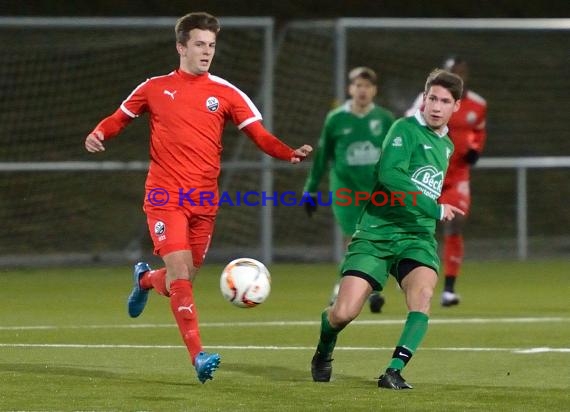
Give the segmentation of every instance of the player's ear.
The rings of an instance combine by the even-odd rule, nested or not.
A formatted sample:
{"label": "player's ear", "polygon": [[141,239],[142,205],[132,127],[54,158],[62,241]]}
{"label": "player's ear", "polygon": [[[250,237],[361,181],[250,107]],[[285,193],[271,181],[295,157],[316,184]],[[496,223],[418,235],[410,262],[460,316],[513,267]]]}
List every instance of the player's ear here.
{"label": "player's ear", "polygon": [[185,46],[178,42],[176,42],[176,47],[178,54],[182,56],[183,55],[185,54],[186,48]]}
{"label": "player's ear", "polygon": [[453,112],[457,112],[459,109],[461,104],[461,100],[456,100],[454,104]]}

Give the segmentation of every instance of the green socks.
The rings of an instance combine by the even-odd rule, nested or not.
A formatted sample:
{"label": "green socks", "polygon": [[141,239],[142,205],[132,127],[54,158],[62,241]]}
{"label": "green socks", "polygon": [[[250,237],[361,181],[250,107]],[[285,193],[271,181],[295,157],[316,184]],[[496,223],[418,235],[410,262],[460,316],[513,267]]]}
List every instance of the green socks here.
{"label": "green socks", "polygon": [[[403,369],[409,361],[419,346],[427,331],[429,317],[425,314],[421,312],[409,312],[400,338],[394,352],[390,363],[388,367],[399,370]],[[328,322],[328,310],[326,309],[322,312],[321,319],[321,324],[320,337],[317,348],[317,351],[323,358],[330,359],[334,350],[338,335],[345,327],[335,328]]]}
{"label": "green socks", "polygon": [[429,317],[425,314],[421,312],[409,312],[402,333],[392,357],[391,361],[388,367],[399,370],[403,369],[419,346],[427,331]]}
{"label": "green socks", "polygon": [[326,309],[322,312],[321,319],[321,326],[320,337],[319,342],[317,348],[317,352],[325,358],[330,359],[335,346],[338,334],[343,328],[336,329],[331,326],[328,320],[328,310]]}

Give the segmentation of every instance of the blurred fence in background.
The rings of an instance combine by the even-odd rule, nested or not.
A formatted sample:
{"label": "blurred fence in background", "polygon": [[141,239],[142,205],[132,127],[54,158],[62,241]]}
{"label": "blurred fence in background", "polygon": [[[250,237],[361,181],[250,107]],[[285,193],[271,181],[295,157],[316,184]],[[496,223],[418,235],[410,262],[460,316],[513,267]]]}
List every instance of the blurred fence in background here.
{"label": "blurred fence in background", "polygon": [[[570,251],[570,217],[564,204],[570,192],[570,161],[559,156],[570,156],[570,137],[565,121],[570,108],[568,66],[569,20],[503,20],[349,19],[293,22],[276,32],[271,18],[222,18],[222,27],[211,72],[237,85],[256,102],[264,115],[264,123],[291,146],[316,143],[325,114],[344,96],[346,69],[358,65],[369,65],[380,74],[378,102],[401,116],[422,88],[428,72],[450,54],[461,54],[471,65],[470,87],[487,99],[489,105],[488,140],[481,166],[472,172],[473,208],[466,235],[468,259],[564,256]],[[134,87],[150,76],[168,73],[179,65],[173,35],[174,18],[146,19],[41,19],[0,18],[0,91],[0,217],[4,229],[0,235],[0,265],[132,261],[149,254],[152,249],[141,207],[148,149],[148,120],[136,120],[99,156],[88,155],[82,147],[85,136],[101,118],[113,112]],[[224,261],[244,254],[266,260],[306,261],[335,260],[339,252],[333,216],[325,206],[310,220],[301,207],[280,205],[271,207],[221,206],[208,261]],[[299,198],[308,164],[293,166],[270,160],[230,124],[224,135],[223,169],[219,186],[230,193],[296,191]],[[522,159],[530,156],[551,158],[534,160]]]}

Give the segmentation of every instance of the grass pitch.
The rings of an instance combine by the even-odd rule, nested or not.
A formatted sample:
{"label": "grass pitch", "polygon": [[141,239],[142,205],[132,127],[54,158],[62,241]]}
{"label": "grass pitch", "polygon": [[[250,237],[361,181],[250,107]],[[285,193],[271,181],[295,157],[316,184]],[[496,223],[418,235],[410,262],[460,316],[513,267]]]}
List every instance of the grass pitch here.
{"label": "grass pitch", "polygon": [[340,335],[333,365],[333,382],[312,383],[309,364],[317,341],[320,313],[327,302],[336,276],[336,265],[271,265],[273,291],[267,302],[254,309],[239,309],[222,300],[218,285],[222,265],[205,265],[194,287],[200,317],[202,337],[206,350],[220,352],[223,361],[212,382],[198,383],[165,298],[152,294],[145,312],[134,321],[126,315],[126,298],[131,288],[131,270],[127,267],[72,269],[11,270],[0,273],[0,410],[68,411],[75,410],[117,411],[377,411],[561,411],[569,409],[570,363],[570,262],[543,262],[467,262],[457,285],[464,301],[456,308],[441,308],[435,299],[427,337],[403,374],[415,389],[408,391],[379,390],[375,384],[379,373],[386,367],[401,330],[406,313],[402,295],[396,288],[392,278],[385,292],[387,302],[381,314],[372,314],[367,310]]}

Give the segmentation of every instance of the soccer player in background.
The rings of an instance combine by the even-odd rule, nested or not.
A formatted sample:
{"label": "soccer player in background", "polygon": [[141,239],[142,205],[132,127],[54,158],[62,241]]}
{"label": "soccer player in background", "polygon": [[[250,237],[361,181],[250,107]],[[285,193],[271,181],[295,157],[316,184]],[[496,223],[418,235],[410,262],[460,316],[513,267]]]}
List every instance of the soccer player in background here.
{"label": "soccer player in background", "polygon": [[386,370],[378,379],[378,387],[393,389],[412,389],[402,376],[401,372],[418,348],[427,331],[431,299],[438,279],[439,263],[435,230],[437,220],[447,221],[464,212],[451,204],[437,204],[450,157],[453,151],[453,144],[447,136],[447,124],[452,114],[459,109],[463,83],[459,76],[437,68],[428,77],[425,85],[423,111],[417,111],[414,116],[398,119],[390,129],[384,142],[381,156],[376,168],[376,182],[370,199],[361,215],[341,267],[341,281],[337,298],[333,305],[322,312],[319,342],[311,363],[312,378],[317,382],[329,382],[332,374],[332,356],[338,334],[358,316],[372,290],[382,290],[390,274],[395,277],[404,292],[408,313],[402,333]]}
{"label": "soccer player in background", "polygon": [[[317,192],[319,184],[328,167],[332,163],[329,178],[330,191],[332,192],[332,209],[334,216],[344,235],[345,245],[349,243],[355,229],[356,223],[366,203],[362,198],[356,199],[356,192],[370,192],[375,183],[374,168],[379,159],[383,142],[388,130],[395,120],[391,112],[375,104],[373,100],[377,94],[377,74],[369,67],[356,67],[349,72],[348,77],[349,82],[348,93],[351,98],[341,106],[330,111],[327,115],[321,133],[311,169],[304,185],[304,191],[312,198],[312,202],[305,202],[305,209],[310,218],[317,210],[318,203]],[[383,296],[375,291],[369,296],[370,310],[374,313],[379,313],[385,301]],[[335,299],[339,284],[336,284],[332,295],[331,302]]]}
{"label": "soccer player in background", "polygon": [[[449,130],[449,136],[455,147],[445,179],[440,202],[451,204],[463,210],[465,215],[458,215],[454,220],[443,223],[443,256],[445,279],[444,288],[440,302],[442,306],[447,307],[459,304],[461,298],[455,291],[455,285],[464,257],[464,243],[463,232],[471,204],[470,189],[470,169],[477,161],[483,149],[486,139],[486,121],[487,105],[485,99],[471,90],[464,87],[460,109],[453,114],[448,124]],[[466,61],[460,57],[454,56],[447,58],[444,62],[444,69],[460,76],[467,85],[469,69]],[[406,114],[411,115],[421,108],[423,103],[421,93]]]}
{"label": "soccer player in background", "polygon": [[[148,111],[150,123],[150,165],[146,181],[144,207],[155,253],[161,257],[165,267],[152,271],[147,263],[140,262],[134,266],[134,285],[128,300],[128,312],[131,317],[138,317],[145,307],[150,289],[170,299],[170,306],[200,382],[205,383],[219,366],[220,354],[203,352],[199,330],[197,309],[194,302],[192,284],[207,252],[213,231],[218,199],[218,176],[220,171],[222,146],[221,139],[225,123],[229,119],[266,153],[276,158],[294,163],[302,161],[312,150],[308,144],[294,150],[267,131],[261,123],[261,115],[249,97],[229,82],[208,72],[215,53],[216,40],[220,27],[218,19],[207,13],[200,12],[187,14],[178,20],[175,27],[176,49],[179,55],[179,68],[169,74],[151,78],[137,86],[114,113],[100,122],[85,140],[85,148],[92,153],[105,151],[104,142],[114,137],[136,117]],[[200,201],[203,192],[216,194],[211,203]]]}

